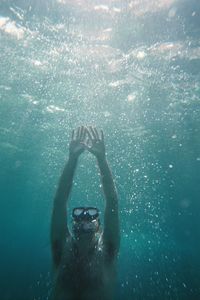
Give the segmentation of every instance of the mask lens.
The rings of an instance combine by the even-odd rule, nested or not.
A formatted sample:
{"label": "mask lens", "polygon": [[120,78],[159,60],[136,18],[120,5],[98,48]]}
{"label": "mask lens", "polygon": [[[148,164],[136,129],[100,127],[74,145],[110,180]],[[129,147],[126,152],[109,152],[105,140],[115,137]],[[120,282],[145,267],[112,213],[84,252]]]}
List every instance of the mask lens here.
{"label": "mask lens", "polygon": [[75,209],[73,213],[75,217],[76,216],[80,216],[83,212],[83,209],[79,208],[78,208],[76,209]]}
{"label": "mask lens", "polygon": [[96,216],[98,213],[97,209],[93,208],[89,208],[91,209],[88,209],[88,214],[92,217]]}

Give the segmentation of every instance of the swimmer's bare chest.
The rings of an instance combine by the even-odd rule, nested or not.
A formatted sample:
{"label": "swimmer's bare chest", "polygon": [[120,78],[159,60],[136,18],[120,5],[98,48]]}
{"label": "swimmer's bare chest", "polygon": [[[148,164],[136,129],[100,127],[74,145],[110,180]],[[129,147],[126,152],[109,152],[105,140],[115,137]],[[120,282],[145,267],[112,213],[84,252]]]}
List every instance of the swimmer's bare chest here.
{"label": "swimmer's bare chest", "polygon": [[56,271],[55,285],[52,300],[90,300],[94,299],[99,300],[112,300],[113,298],[112,294],[113,292],[115,272],[115,266],[114,261],[108,261],[103,249],[98,247],[95,251],[86,256],[80,257],[71,244],[67,244],[65,248],[60,266],[58,268]]}

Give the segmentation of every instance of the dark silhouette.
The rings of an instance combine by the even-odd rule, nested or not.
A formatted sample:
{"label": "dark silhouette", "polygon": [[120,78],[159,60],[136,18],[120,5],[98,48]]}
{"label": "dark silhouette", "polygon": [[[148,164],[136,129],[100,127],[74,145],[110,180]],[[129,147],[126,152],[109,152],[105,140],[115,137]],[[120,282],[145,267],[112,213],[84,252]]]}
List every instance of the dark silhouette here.
{"label": "dark silhouette", "polygon": [[[52,300],[110,300],[114,299],[114,287],[116,275],[116,260],[119,249],[120,240],[118,208],[118,199],[117,194],[110,169],[106,158],[103,132],[98,133],[97,128],[80,126],[77,130],[73,130],[72,137],[69,147],[69,158],[61,177],[54,201],[51,226],[51,240],[53,261],[54,265],[55,279],[52,296]],[[67,206],[70,193],[72,186],[74,174],[78,161],[79,155],[88,150],[96,157],[100,171],[105,198],[104,227],[102,231],[101,227],[98,208],[92,207],[82,207],[74,208],[72,213],[73,221],[73,231],[71,235],[67,225]]]}

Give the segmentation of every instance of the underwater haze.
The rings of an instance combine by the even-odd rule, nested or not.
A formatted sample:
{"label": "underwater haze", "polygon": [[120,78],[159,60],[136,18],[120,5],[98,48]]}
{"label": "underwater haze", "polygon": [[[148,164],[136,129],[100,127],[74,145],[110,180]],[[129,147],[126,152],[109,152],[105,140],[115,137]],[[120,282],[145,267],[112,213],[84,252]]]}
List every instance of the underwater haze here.
{"label": "underwater haze", "polygon": [[[104,131],[107,155],[118,190],[120,210],[121,244],[118,263],[118,281],[116,289],[116,300],[200,300],[200,0],[6,0],[0,0],[0,198],[1,202],[0,217],[0,267],[0,300],[49,300],[52,283],[52,267],[49,236],[53,200],[60,175],[68,157],[68,148],[72,129],[82,125],[92,125]],[[84,153],[80,158],[69,205],[70,209],[77,205],[94,205],[104,210],[103,193],[96,163],[90,153]]]}

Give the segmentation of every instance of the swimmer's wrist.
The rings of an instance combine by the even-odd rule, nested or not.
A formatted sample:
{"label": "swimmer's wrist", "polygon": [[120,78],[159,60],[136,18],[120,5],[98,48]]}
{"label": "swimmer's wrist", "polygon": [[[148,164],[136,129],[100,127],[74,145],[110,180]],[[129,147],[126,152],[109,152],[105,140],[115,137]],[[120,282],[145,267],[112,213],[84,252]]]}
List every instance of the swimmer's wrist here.
{"label": "swimmer's wrist", "polygon": [[105,153],[104,155],[96,157],[99,164],[105,163],[107,161]]}
{"label": "swimmer's wrist", "polygon": [[71,162],[76,162],[78,160],[79,156],[79,155],[73,153],[69,153],[69,158],[67,159]]}

